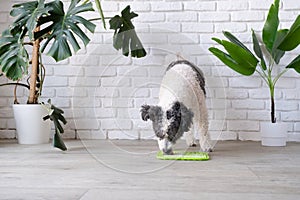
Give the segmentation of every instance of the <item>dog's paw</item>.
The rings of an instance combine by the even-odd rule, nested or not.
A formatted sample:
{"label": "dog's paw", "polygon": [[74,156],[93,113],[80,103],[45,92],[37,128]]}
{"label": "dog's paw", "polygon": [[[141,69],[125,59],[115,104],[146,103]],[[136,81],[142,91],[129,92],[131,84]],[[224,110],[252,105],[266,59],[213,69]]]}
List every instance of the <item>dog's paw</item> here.
{"label": "dog's paw", "polygon": [[197,147],[197,144],[195,143],[191,144],[190,143],[189,147]]}
{"label": "dog's paw", "polygon": [[187,146],[190,147],[196,147],[197,146],[197,142],[194,140],[189,140],[191,141],[186,141]]}
{"label": "dog's paw", "polygon": [[212,145],[209,145],[206,141],[206,143],[200,145],[203,152],[212,152],[213,150],[214,149],[210,146]]}

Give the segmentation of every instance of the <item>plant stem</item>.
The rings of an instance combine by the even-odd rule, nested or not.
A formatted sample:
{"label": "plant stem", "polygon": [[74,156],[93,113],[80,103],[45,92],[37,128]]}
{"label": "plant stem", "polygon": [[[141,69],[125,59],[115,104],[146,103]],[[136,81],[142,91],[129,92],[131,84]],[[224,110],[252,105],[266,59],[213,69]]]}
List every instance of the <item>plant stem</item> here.
{"label": "plant stem", "polygon": [[29,85],[28,85],[21,83],[3,83],[5,84],[0,84],[0,87],[3,86],[16,85],[26,87],[28,89],[30,89]]}
{"label": "plant stem", "polygon": [[272,123],[276,123],[275,110],[275,105],[274,90],[274,86],[270,87],[271,102],[271,121]]}
{"label": "plant stem", "polygon": [[[40,41],[41,40],[37,39],[33,42],[32,60],[32,66],[30,80],[30,89],[29,93],[28,104],[33,104],[38,103],[37,101],[36,90],[36,86],[38,73],[39,61],[39,55]],[[35,30],[35,31],[39,31],[40,28],[38,26]]]}

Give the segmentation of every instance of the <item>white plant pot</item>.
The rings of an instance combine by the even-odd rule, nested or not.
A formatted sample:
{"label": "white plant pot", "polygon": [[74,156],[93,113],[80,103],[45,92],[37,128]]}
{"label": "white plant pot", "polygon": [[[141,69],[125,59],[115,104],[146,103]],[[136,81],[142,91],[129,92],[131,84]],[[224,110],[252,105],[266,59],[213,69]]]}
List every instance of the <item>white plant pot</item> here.
{"label": "white plant pot", "polygon": [[287,125],[283,123],[277,123],[265,122],[261,122],[261,142],[262,146],[286,146],[287,134]]}
{"label": "white plant pot", "polygon": [[43,121],[43,117],[48,114],[46,109],[41,105],[37,104],[27,105],[29,104],[20,105],[22,104],[14,104],[13,107],[14,115],[16,124],[17,136],[19,144],[40,144],[49,143],[49,138],[51,131],[50,120]]}

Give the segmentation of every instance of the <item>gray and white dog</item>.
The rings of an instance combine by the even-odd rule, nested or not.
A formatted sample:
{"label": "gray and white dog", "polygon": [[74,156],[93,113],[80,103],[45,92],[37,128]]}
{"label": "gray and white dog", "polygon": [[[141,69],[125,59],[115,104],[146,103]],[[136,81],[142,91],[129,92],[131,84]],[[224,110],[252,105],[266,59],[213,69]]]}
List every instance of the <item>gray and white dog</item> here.
{"label": "gray and white dog", "polygon": [[206,101],[205,80],[202,71],[191,63],[185,60],[179,60],[171,63],[168,67],[163,78],[160,88],[159,97],[159,105],[142,105],[141,110],[141,116],[144,121],[151,120],[155,134],[157,137],[159,148],[166,154],[172,154],[173,152],[172,147],[181,136],[185,133],[187,146],[196,146],[195,135],[199,135],[199,141],[202,151],[211,151],[212,148],[209,142],[208,127],[208,114],[205,99]]}

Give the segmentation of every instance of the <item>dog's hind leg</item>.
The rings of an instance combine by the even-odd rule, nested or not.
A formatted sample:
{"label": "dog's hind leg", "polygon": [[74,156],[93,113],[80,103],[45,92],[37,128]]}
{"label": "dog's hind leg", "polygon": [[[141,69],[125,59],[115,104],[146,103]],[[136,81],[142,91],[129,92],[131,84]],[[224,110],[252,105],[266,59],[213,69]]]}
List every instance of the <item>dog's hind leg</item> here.
{"label": "dog's hind leg", "polygon": [[185,133],[186,144],[190,147],[194,147],[197,146],[195,137],[194,136],[194,127],[193,125],[191,126],[189,131]]}
{"label": "dog's hind leg", "polygon": [[199,140],[200,146],[202,150],[203,151],[207,152],[211,152],[212,150],[212,145],[210,144],[210,140],[208,130],[209,127],[208,116],[207,108],[206,107],[205,102],[202,102],[200,105],[200,119],[197,124],[199,126],[198,128],[200,129]]}

